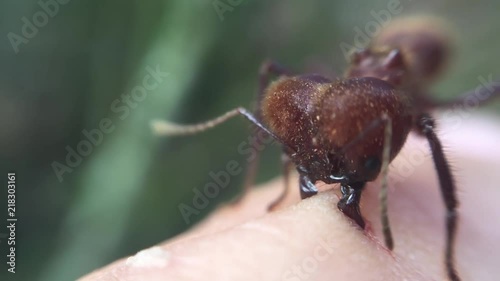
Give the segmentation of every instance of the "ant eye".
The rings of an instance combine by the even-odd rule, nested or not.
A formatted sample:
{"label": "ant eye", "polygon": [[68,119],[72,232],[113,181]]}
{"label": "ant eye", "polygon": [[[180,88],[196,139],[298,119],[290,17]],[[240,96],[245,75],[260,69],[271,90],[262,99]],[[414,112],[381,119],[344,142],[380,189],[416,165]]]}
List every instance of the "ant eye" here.
{"label": "ant eye", "polygon": [[365,161],[364,165],[365,169],[369,170],[370,171],[374,171],[379,169],[381,165],[381,164],[380,160],[376,157],[370,157]]}

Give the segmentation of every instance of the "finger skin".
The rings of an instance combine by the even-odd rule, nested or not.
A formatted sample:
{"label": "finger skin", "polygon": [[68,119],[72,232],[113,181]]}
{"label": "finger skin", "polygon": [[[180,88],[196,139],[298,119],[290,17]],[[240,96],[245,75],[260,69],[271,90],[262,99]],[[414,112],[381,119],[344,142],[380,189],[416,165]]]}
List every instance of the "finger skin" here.
{"label": "finger skin", "polygon": [[[277,180],[253,191],[239,206],[223,206],[206,220],[188,232],[129,258],[118,261],[85,277],[80,280],[441,280],[445,280],[443,259],[444,249],[444,219],[445,211],[432,161],[426,141],[412,136],[402,152],[390,166],[389,195],[389,217],[395,241],[395,250],[391,254],[383,247],[379,215],[378,193],[380,182],[376,181],[367,186],[362,199],[362,213],[373,231],[364,232],[336,209],[338,198],[335,190],[324,191],[310,198],[299,202],[297,193],[291,195],[279,211],[266,214],[267,205],[279,194],[283,181]],[[499,164],[500,160],[500,140],[500,126],[493,122],[473,120],[465,120],[461,128],[450,130],[442,129],[442,140],[446,145],[446,153],[452,165],[458,186],[460,224],[457,237],[456,254],[457,268],[463,280],[495,280],[500,270],[497,264],[500,257],[500,228],[496,222],[500,216]],[[323,186],[323,189],[336,189],[336,186]]]}

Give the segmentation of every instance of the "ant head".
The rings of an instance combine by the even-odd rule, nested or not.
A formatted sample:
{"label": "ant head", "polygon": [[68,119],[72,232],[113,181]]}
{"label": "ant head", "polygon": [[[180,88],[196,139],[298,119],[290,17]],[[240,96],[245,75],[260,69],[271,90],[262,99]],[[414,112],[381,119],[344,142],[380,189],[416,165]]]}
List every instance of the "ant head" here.
{"label": "ant head", "polygon": [[[409,100],[401,93],[395,90],[392,85],[379,79],[366,77],[340,80],[330,84],[315,84],[321,88],[307,86],[312,91],[322,90],[322,93],[313,100],[308,100],[308,110],[301,119],[315,120],[307,126],[307,131],[301,132],[297,139],[298,125],[295,121],[300,119],[294,118],[289,120],[286,133],[295,132],[291,135],[282,135],[285,143],[290,144],[295,152],[290,155],[292,159],[301,172],[306,174],[313,180],[320,180],[327,183],[342,182],[362,182],[374,180],[380,172],[385,135],[385,123],[381,115],[386,115],[391,121],[393,134],[390,138],[390,155],[391,159],[398,153],[404,143],[411,127],[412,115],[409,109]],[[286,115],[281,113],[277,118],[282,118]],[[303,97],[305,92],[298,93]]]}
{"label": "ant head", "polygon": [[394,20],[379,33],[373,40],[371,44],[374,48],[399,49],[402,53],[409,70],[416,79],[426,81],[436,77],[447,62],[450,52],[451,30],[444,21],[433,17],[425,16],[415,16],[413,17],[407,17]]}
{"label": "ant head", "polygon": [[347,71],[346,76],[349,77],[374,77],[388,82],[393,85],[398,86],[402,84],[407,78],[407,67],[404,61],[403,55],[399,49],[380,49],[368,48],[366,49],[358,50],[353,52],[351,58],[350,66]]}

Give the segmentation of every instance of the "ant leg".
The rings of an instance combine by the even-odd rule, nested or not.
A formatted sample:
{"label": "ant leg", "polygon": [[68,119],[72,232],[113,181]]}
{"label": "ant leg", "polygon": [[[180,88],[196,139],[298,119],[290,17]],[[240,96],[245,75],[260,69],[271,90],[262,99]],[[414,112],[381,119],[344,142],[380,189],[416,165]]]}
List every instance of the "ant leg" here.
{"label": "ant leg", "polygon": [[286,154],[282,154],[283,173],[284,181],[284,189],[283,191],[278,198],[273,201],[268,207],[268,211],[272,211],[276,209],[276,208],[287,196],[289,192],[290,184],[290,173],[293,167],[293,163],[290,158]]}
{"label": "ant leg", "polygon": [[[259,87],[257,95],[257,101],[255,107],[255,119],[261,120],[261,102],[265,94],[265,91],[270,82],[271,75],[286,75],[290,72],[274,61],[269,60],[262,63],[259,69]],[[253,146],[255,153],[255,157],[249,163],[246,170],[246,173],[243,185],[243,191],[233,203],[238,203],[249,192],[251,188],[254,184],[259,164],[260,158],[261,149],[257,148],[262,146],[260,139],[256,137]],[[252,134],[253,137],[257,136],[259,132],[255,131]]]}
{"label": "ant leg", "polygon": [[[249,192],[251,188],[254,184],[259,164],[260,156],[260,149],[256,148],[260,145],[260,143],[257,137],[253,146],[255,152],[255,156],[253,159],[249,161],[249,163],[246,169],[246,172],[243,184],[243,191],[240,192],[237,196],[232,203],[237,204],[242,201],[242,200]],[[255,137],[258,134],[254,133],[251,135]]]}
{"label": "ant leg", "polygon": [[435,100],[430,96],[426,96],[422,98],[422,102],[427,106],[431,108],[451,108],[455,106],[468,106],[472,102],[472,106],[481,106],[487,104],[495,99],[500,97],[500,82],[491,82],[493,83],[479,87],[474,90],[471,90],[457,97],[445,101],[441,101]]}
{"label": "ant leg", "polygon": [[[255,107],[255,115],[256,119],[261,119],[261,102],[265,94],[265,91],[270,82],[271,75],[288,75],[289,71],[277,63],[271,60],[267,60],[260,65],[259,72],[259,87],[257,97],[257,101]],[[259,164],[261,150],[257,148],[262,146],[259,138],[257,137],[253,146],[254,150],[256,153],[254,159],[252,159],[248,165],[244,182],[243,187],[243,191],[239,198],[235,201],[237,202],[246,195],[253,185],[255,180]],[[259,134],[254,131],[252,134],[254,137]]]}
{"label": "ant leg", "polygon": [[450,168],[443,151],[441,143],[434,130],[435,124],[434,120],[429,115],[425,114],[419,117],[417,125],[418,130],[427,138],[431,149],[432,155],[439,179],[441,191],[447,211],[446,218],[446,249],[445,260],[448,277],[453,281],[459,281],[460,279],[456,271],[454,263],[454,244],[457,226],[458,215],[456,209],[458,205],[458,201],[456,197],[456,189],[453,177]]}
{"label": "ant leg", "polygon": [[365,224],[364,220],[361,215],[359,205],[360,200],[362,191],[365,184],[365,182],[360,182],[352,184],[347,184],[341,183],[341,190],[342,196],[340,200],[337,205],[340,211],[342,211],[344,214],[355,222],[363,229],[365,228]]}

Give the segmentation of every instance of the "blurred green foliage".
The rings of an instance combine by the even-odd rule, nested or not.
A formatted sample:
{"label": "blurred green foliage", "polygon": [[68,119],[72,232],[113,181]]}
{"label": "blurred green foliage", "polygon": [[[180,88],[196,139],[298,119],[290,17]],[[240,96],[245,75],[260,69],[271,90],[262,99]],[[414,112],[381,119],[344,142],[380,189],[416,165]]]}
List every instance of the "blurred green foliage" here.
{"label": "blurred green foliage", "polygon": [[[229,1],[196,0],[182,1],[72,1],[60,6],[29,41],[12,46],[8,33],[22,34],[23,16],[30,20],[42,9],[38,1],[5,1],[1,4],[0,31],[4,36],[0,44],[0,152],[2,172],[17,171],[17,254],[16,275],[8,274],[5,266],[6,240],[0,240],[1,280],[71,280],[112,261],[158,243],[187,229],[220,203],[233,197],[241,188],[243,175],[231,178],[229,186],[198,215],[192,216],[193,222],[187,225],[179,211],[179,203],[191,204],[194,187],[199,189],[212,180],[208,173],[224,170],[230,159],[245,165],[245,157],[238,152],[238,145],[249,138],[249,126],[243,120],[235,120],[196,137],[164,139],[153,136],[149,127],[150,119],[161,118],[190,123],[211,118],[239,105],[250,107],[257,88],[257,69],[264,58],[273,58],[294,70],[321,70],[328,74],[342,72],[346,64],[339,47],[340,42],[353,43],[353,27],[363,27],[374,18],[369,12],[387,9],[388,0],[367,1],[246,1],[223,12],[215,8]],[[431,13],[449,20],[458,33],[455,56],[447,73],[435,89],[444,99],[479,85],[478,75],[499,77],[497,52],[500,48],[498,32],[500,1],[419,1],[401,0],[402,14]],[[74,149],[85,137],[81,131],[96,129],[103,118],[109,118],[115,127],[71,173],[64,173],[61,183],[51,167],[54,162],[65,163],[67,145]],[[122,119],[112,107],[113,102],[139,85],[148,73],[147,68],[157,67],[170,74]],[[264,154],[258,180],[263,181],[279,174],[279,148],[269,146]],[[1,199],[3,217],[6,200]],[[2,198],[8,193],[2,186]]]}

